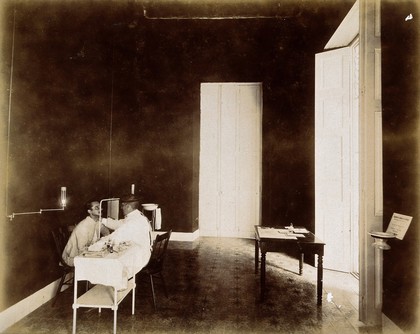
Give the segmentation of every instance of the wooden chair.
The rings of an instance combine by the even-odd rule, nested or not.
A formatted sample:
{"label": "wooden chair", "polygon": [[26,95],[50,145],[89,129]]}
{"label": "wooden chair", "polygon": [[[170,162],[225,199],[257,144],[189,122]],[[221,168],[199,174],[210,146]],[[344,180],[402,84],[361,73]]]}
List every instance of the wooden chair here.
{"label": "wooden chair", "polygon": [[168,295],[164,279],[162,272],[163,270],[163,266],[167,248],[172,231],[171,229],[170,231],[157,235],[153,243],[151,257],[148,263],[140,272],[141,275],[146,275],[150,278],[151,290],[153,299],[153,303],[155,311],[157,310],[156,297],[155,295],[154,282],[153,278],[156,277],[161,279],[165,295],[168,299]]}
{"label": "wooden chair", "polygon": [[73,284],[74,267],[72,267],[66,264],[62,257],[62,253],[65,247],[69,237],[69,234],[65,228],[60,227],[55,230],[51,231],[52,236],[55,244],[56,254],[58,258],[59,264],[59,268],[61,272],[61,278],[53,301],[52,306],[54,306],[63,286],[72,286]]}

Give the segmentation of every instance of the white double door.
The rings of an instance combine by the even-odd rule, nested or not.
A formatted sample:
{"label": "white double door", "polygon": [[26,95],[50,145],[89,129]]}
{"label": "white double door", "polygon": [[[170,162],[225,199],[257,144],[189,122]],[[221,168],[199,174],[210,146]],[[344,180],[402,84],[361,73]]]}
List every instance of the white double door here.
{"label": "white double door", "polygon": [[316,54],[315,61],[316,72],[315,91],[315,231],[317,236],[326,243],[324,258],[324,268],[347,272],[358,272],[358,253],[359,175],[358,112],[358,70],[357,61],[358,45]]}
{"label": "white double door", "polygon": [[261,129],[262,107],[262,88],[261,83],[202,83],[201,87],[200,156],[199,197],[199,230],[201,236],[234,237],[241,237],[248,238],[253,237],[254,225],[258,225],[260,221],[261,165]]}

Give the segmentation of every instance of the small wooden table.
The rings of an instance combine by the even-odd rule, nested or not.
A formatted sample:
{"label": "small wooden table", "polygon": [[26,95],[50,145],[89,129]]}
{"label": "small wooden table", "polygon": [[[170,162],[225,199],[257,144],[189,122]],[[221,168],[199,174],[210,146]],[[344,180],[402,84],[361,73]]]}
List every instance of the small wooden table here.
{"label": "small wooden table", "polygon": [[317,304],[322,306],[323,272],[323,259],[325,243],[320,240],[312,233],[308,231],[304,233],[298,233],[307,229],[302,228],[296,228],[293,230],[297,233],[288,233],[286,228],[273,228],[269,227],[255,226],[255,273],[258,273],[259,251],[261,251],[260,291],[260,297],[261,301],[264,301],[265,295],[266,257],[266,252],[281,252],[285,250],[285,245],[289,245],[298,249],[300,255],[299,260],[299,275],[301,275],[303,270],[303,261],[305,253],[314,254],[318,255],[317,268]]}

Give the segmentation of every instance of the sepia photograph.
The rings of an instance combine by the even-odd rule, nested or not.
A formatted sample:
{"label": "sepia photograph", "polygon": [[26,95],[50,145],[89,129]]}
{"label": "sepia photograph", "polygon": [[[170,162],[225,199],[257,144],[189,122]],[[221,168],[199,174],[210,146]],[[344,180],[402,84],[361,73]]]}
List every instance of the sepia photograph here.
{"label": "sepia photograph", "polygon": [[412,334],[420,332],[420,123],[419,2],[414,0],[1,0],[0,5],[0,334],[93,334],[114,333],[255,334],[264,333],[297,334]]}

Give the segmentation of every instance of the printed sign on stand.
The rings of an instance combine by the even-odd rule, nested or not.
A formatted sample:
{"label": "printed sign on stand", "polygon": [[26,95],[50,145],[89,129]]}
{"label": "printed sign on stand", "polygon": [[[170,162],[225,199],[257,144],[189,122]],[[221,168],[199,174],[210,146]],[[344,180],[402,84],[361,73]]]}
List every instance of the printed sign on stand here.
{"label": "printed sign on stand", "polygon": [[413,217],[397,213],[394,213],[392,217],[389,225],[386,231],[387,233],[391,233],[395,235],[397,239],[402,240],[403,240],[404,237],[408,229]]}

